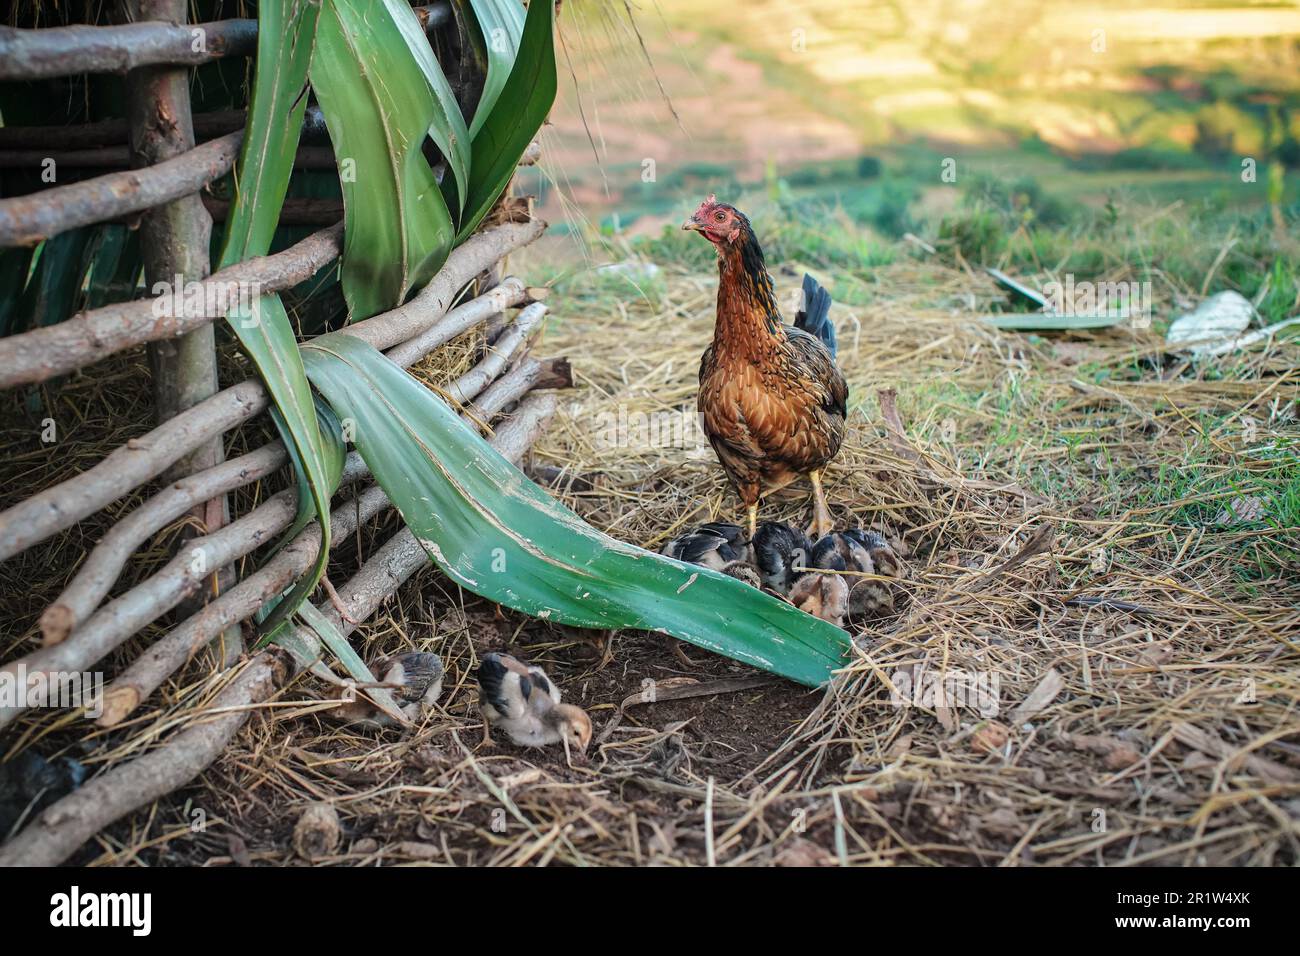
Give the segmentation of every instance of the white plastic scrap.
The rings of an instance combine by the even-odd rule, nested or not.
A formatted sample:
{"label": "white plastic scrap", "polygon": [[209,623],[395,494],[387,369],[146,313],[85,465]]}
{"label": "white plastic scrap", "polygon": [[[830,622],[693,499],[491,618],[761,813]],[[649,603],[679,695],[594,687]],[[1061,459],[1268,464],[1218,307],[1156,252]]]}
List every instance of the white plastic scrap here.
{"label": "white plastic scrap", "polygon": [[1214,295],[1202,301],[1194,310],[1175,319],[1166,333],[1166,345],[1178,350],[1186,350],[1199,357],[1219,354],[1236,348],[1239,338],[1251,325],[1257,314],[1252,303],[1236,291],[1228,290]]}

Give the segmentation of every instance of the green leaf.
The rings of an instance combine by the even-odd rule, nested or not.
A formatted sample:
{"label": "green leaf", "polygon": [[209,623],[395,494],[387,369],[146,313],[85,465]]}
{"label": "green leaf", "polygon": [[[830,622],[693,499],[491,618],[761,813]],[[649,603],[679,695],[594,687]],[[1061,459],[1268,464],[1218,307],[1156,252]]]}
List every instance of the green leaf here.
{"label": "green leaf", "polygon": [[448,209],[432,169],[422,153],[422,144],[439,111],[434,96],[397,20],[388,7],[358,0],[327,0],[322,4],[311,76],[338,158],[345,208],[345,246],[342,265],[342,284],[353,322],[399,305],[412,289],[424,284],[444,262],[455,237]]}
{"label": "green leaf", "polygon": [[851,645],[845,632],[725,575],[657,555],[602,535],[550,497],[501,456],[433,394],[370,345],[337,332],[303,346],[304,360],[312,382],[340,416],[355,422],[354,444],[404,519],[438,566],[458,585],[501,604],[552,621],[583,627],[654,629],[813,687],[826,682]]}
{"label": "green leaf", "polygon": [[[238,169],[238,186],[230,214],[221,266],[268,253],[289,183],[306,104],[305,87],[319,7],[299,0],[265,0],[259,6],[258,60],[247,128]],[[332,491],[312,393],[305,374],[292,325],[278,295],[262,295],[251,308],[239,305],[227,314],[228,323],[257,367],[278,412],[277,425],[294,461],[302,489],[304,479],[310,493],[312,512],[320,518],[323,544],[314,566],[261,624],[268,631],[293,612],[316,585],[328,558],[330,540],[329,502]]]}
{"label": "green leaf", "polygon": [[[378,681],[344,636],[337,629],[328,618],[309,602],[304,602],[298,610],[298,615],[302,621],[338,659],[350,676],[357,682],[373,684]],[[409,723],[390,691],[383,688],[366,688],[361,692],[383,711],[399,723],[404,725]]]}
{"label": "green leaf", "polygon": [[17,310],[17,306],[28,280],[35,251],[35,247],[14,247],[0,250],[0,336],[9,335]]}
{"label": "green leaf", "polygon": [[456,182],[457,212],[462,208],[468,185],[468,172],[471,160],[470,147],[471,140],[453,90],[431,49],[427,37],[411,7],[400,0],[383,0],[415,61],[421,70],[433,96],[435,111],[428,133],[447,161]]}
{"label": "green leaf", "polygon": [[[262,623],[263,631],[269,630],[288,617],[315,587],[327,563],[330,543],[329,507],[336,480],[332,483],[326,460],[326,448],[320,432],[313,397],[289,318],[278,295],[263,295],[252,309],[233,308],[226,316],[250,357],[256,364],[277,409],[276,424],[297,470],[301,495],[303,473],[310,492],[312,513],[320,518],[322,529],[321,550],[312,569],[297,582],[292,591]],[[303,513],[303,503],[300,497],[299,514]]]}
{"label": "green leaf", "polygon": [[1102,328],[1116,325],[1129,320],[1128,316],[1118,315],[1065,315],[1046,313],[1011,313],[1007,314],[987,315],[981,317],[983,321],[1000,329],[1007,330],[1064,330]]}
{"label": "green leaf", "polygon": [[458,239],[470,235],[490,210],[513,176],[519,160],[540,129],[555,100],[557,83],[553,30],[554,10],[550,2],[534,2],[529,5],[518,53],[511,71],[494,105],[473,138],[469,192]]}
{"label": "green leaf", "polygon": [[[346,456],[346,443],[343,436],[342,425],[330,406],[318,396],[313,396],[321,441],[321,457],[325,467],[325,487],[327,491],[326,501],[338,488]],[[307,471],[295,446],[288,443],[287,447],[293,466],[298,488],[297,514],[292,525],[282,537],[277,551],[300,533],[318,514],[315,499],[306,480]],[[286,431],[286,424],[278,409],[272,407],[271,414],[282,436]]]}
{"label": "green leaf", "polygon": [[11,325],[12,333],[61,323],[73,313],[81,291],[88,264],[87,254],[100,226],[86,226],[64,232],[43,242],[35,255],[35,264],[24,290],[15,307]]}
{"label": "green leaf", "polygon": [[256,74],[235,186],[235,200],[230,210],[225,242],[219,261],[222,267],[268,251],[275,232],[291,175],[307,103],[306,86],[320,7],[300,0],[263,0],[258,9],[259,26]]}
{"label": "green leaf", "polygon": [[469,128],[470,135],[474,136],[484,124],[506,83],[518,54],[525,21],[525,11],[519,0],[468,0],[473,15],[465,18],[470,25],[470,36],[475,51],[486,70],[484,86]]}

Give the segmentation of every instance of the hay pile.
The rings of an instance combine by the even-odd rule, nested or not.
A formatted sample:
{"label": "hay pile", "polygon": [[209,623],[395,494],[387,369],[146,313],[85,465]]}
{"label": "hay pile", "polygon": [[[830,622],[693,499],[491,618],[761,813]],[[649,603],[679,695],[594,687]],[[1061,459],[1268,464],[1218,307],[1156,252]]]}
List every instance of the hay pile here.
{"label": "hay pile", "polygon": [[[318,863],[669,864],[1293,864],[1300,861],[1300,720],[1298,531],[1239,514],[1255,479],[1278,465],[1260,446],[1296,436],[1299,346],[1291,343],[1249,359],[1223,378],[1159,362],[1156,333],[1118,329],[1048,338],[995,331],[975,318],[999,293],[970,273],[909,262],[882,268],[869,306],[835,310],[852,407],[852,434],[826,479],[836,523],[872,526],[894,541],[909,565],[896,613],[857,638],[855,656],[827,693],[809,692],[697,650],[687,672],[658,635],[575,631],[496,610],[425,570],[357,638],[366,659],[409,649],[438,651],[448,666],[442,705],[408,736],[341,728],[323,715],[310,684],[289,688],[196,785],[102,835],[99,862],[302,863],[291,838],[297,817],[321,800],[338,809],[343,836]],[[741,509],[693,427],[697,361],[711,334],[715,279],[671,271],[657,276],[647,296],[556,297],[543,351],[571,356],[579,385],[533,458],[533,471],[590,522],[613,535],[654,549],[679,530],[710,519],[737,520]],[[546,667],[570,700],[589,708],[600,743],[590,767],[567,768],[560,752],[474,748],[479,731],[473,673],[481,652],[505,646]],[[1195,449],[1204,476],[1231,475],[1236,483],[1162,499],[1168,468],[1188,464]],[[762,517],[809,522],[804,488],[763,507]],[[877,393],[896,388],[903,435],[885,426]],[[161,705],[131,728],[140,741],[177,716]],[[198,687],[174,687],[166,702],[199,700]],[[351,571],[356,551],[337,556],[331,575]],[[799,273],[781,272],[778,291],[794,290]],[[1248,415],[1255,424],[1247,443],[1236,429]]]}

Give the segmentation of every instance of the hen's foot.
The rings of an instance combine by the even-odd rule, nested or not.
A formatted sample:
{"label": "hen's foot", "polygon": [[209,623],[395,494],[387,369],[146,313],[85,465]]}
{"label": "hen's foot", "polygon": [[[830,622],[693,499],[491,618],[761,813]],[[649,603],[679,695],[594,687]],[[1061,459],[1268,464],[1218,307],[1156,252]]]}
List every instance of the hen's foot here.
{"label": "hen's foot", "polygon": [[833,531],[833,523],[825,499],[821,483],[821,471],[814,471],[809,475],[813,490],[814,519],[807,532],[814,542]]}

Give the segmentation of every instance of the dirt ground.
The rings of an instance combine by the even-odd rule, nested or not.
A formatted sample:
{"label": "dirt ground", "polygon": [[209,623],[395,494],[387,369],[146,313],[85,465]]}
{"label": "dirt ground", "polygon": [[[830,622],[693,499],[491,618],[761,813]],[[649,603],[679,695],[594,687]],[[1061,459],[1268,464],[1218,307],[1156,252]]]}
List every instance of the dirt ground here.
{"label": "dirt ground", "polygon": [[[341,832],[315,864],[992,865],[1293,864],[1300,860],[1299,580],[1294,526],[1278,525],[1277,444],[1296,439],[1297,344],[1281,344],[1215,376],[1163,355],[1154,331],[1123,329],[1044,336],[997,332],[976,318],[1001,293],[963,271],[908,261],[881,268],[871,305],[834,310],[851,391],[851,433],[827,480],[836,523],[876,528],[892,541],[908,565],[892,613],[855,636],[854,654],[827,691],[810,691],[688,646],[689,668],[659,634],[581,632],[497,611],[426,569],[410,580],[353,642],[366,660],[407,649],[436,650],[448,666],[443,698],[411,732],[358,729],[331,719],[320,686],[305,678],[259,709],[229,749],[196,783],[107,829],[79,858],[84,864],[308,865],[293,841],[296,822],[316,802],[335,807]],[[539,355],[569,354],[579,383],[527,467],[591,524],[652,549],[688,525],[736,517],[738,506],[711,459],[690,441],[602,443],[600,424],[617,413],[676,416],[693,405],[698,355],[710,337],[714,278],[667,269],[645,296],[559,295]],[[541,665],[596,724],[590,762],[569,767],[560,749],[481,748],[473,671],[484,651],[507,648]],[[49,719],[24,724],[23,737],[50,752],[78,753],[92,771],[131,756],[190,719],[213,680],[200,660],[127,726],[74,745]],[[32,577],[24,592],[6,583],[16,642],[31,632],[48,586]],[[807,523],[807,500],[797,488],[763,515]],[[879,389],[897,389],[901,433],[885,424]],[[329,573],[340,581],[357,568],[355,543],[337,552]],[[396,529],[390,515],[362,535],[379,542]],[[1234,500],[1265,500],[1265,515],[1239,513]],[[1247,443],[1232,425],[1248,413],[1257,424]],[[795,288],[798,271],[778,269],[779,293]],[[129,391],[109,392],[129,412]]]}

